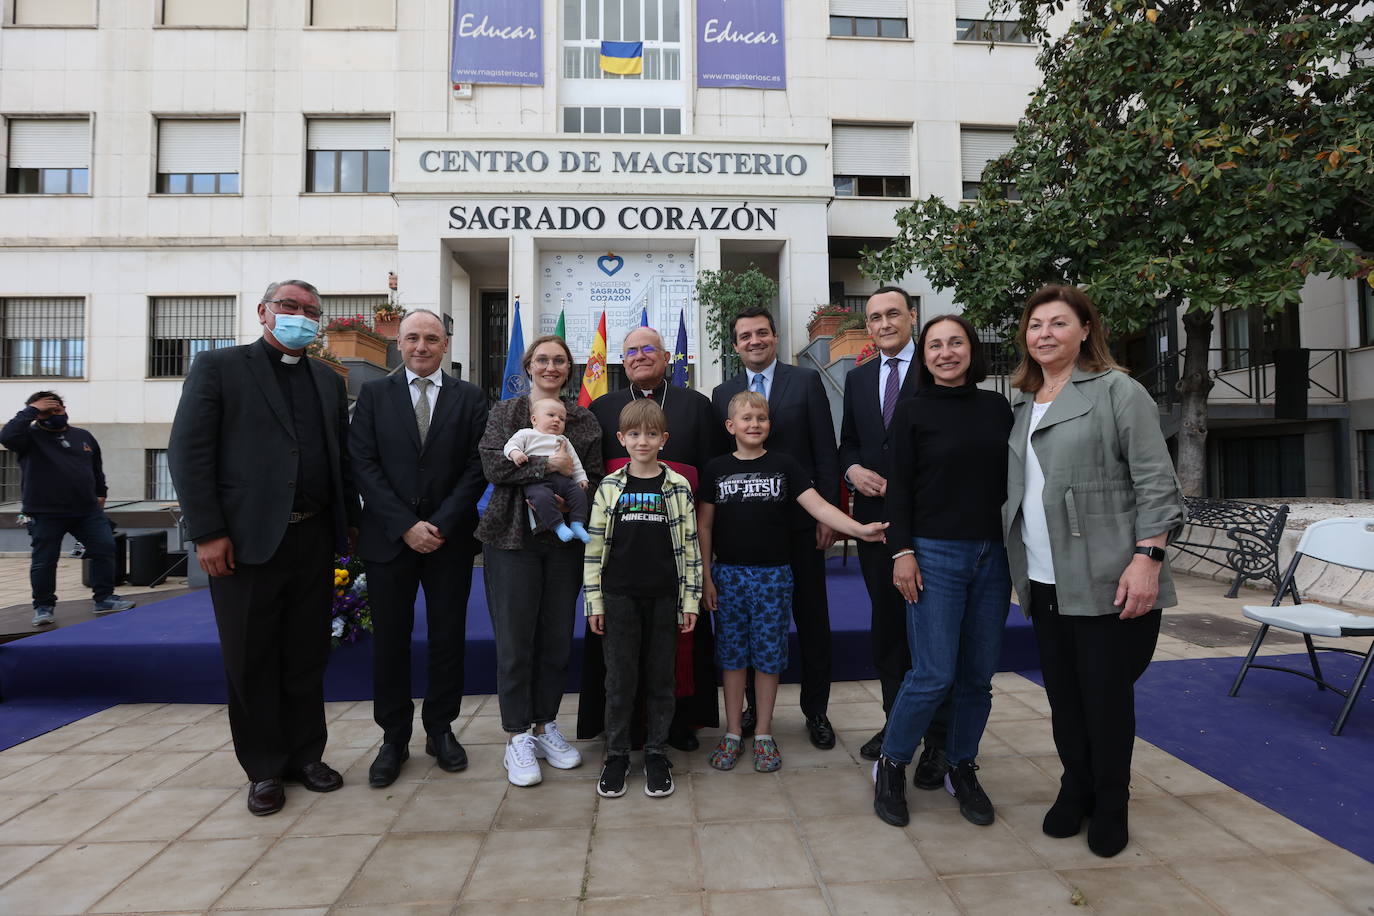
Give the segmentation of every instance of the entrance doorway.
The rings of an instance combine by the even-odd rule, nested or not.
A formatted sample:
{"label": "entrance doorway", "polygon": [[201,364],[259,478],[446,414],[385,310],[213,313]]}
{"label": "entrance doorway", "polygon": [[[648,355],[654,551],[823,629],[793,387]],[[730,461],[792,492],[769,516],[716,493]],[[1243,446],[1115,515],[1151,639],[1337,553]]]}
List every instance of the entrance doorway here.
{"label": "entrance doorway", "polygon": [[481,291],[479,303],[480,314],[479,327],[479,356],[474,361],[478,368],[476,384],[485,391],[490,401],[500,400],[504,370],[509,344],[508,305],[508,290]]}

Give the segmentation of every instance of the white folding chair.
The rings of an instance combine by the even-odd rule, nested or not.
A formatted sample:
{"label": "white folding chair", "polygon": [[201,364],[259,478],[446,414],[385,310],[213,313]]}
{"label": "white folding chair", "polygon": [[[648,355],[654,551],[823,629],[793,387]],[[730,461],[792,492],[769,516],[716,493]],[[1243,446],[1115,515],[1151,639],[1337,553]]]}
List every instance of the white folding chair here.
{"label": "white folding chair", "polygon": [[[1333,637],[1374,637],[1374,617],[1357,615],[1304,601],[1287,607],[1279,604],[1288,589],[1298,601],[1294,576],[1300,562],[1305,558],[1365,571],[1374,571],[1374,518],[1334,518],[1316,522],[1305,531],[1270,606],[1244,606],[1243,615],[1260,623],[1260,629],[1229,693],[1234,698],[1250,668],[1261,668],[1292,673],[1316,682],[1318,691],[1329,689],[1347,699],[1330,732],[1334,736],[1340,735],[1369,674],[1374,657],[1374,641],[1366,651],[1336,646],[1314,646],[1312,636]],[[1313,674],[1291,668],[1255,663],[1254,659],[1271,626],[1303,634]],[[1348,691],[1324,681],[1316,654],[1318,650],[1347,653],[1364,659]]]}

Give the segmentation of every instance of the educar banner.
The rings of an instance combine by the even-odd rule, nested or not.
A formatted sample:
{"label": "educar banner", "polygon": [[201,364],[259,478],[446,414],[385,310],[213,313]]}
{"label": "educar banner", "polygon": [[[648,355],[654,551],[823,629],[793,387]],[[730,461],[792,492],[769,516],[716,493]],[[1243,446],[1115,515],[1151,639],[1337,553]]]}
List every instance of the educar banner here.
{"label": "educar banner", "polygon": [[697,0],[696,40],[698,87],[744,87],[781,90],[785,88],[784,0]]}
{"label": "educar banner", "polygon": [[457,83],[527,85],[543,85],[541,0],[454,0],[451,81]]}

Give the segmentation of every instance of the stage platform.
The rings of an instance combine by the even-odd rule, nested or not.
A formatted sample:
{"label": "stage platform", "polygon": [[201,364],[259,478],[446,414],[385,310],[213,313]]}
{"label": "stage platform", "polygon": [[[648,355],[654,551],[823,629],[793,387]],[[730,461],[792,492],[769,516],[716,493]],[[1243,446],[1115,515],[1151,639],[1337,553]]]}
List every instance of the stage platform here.
{"label": "stage platform", "polygon": [[[150,605],[0,645],[0,700],[56,708],[50,701],[81,700],[83,705],[146,702],[225,703],[222,665],[208,590],[201,590]],[[836,681],[874,678],[869,632],[870,606],[855,559],[844,565],[836,557],[828,561],[828,582],[833,634],[834,677]],[[475,572],[467,622],[466,691],[470,694],[494,693],[496,668],[493,638],[480,567]],[[324,687],[328,700],[357,700],[371,697],[371,648],[366,639],[334,649]],[[1009,612],[1000,670],[1023,670],[1039,667],[1032,630],[1018,610]],[[424,695],[424,596],[417,601],[417,624],[413,648],[414,696]],[[584,622],[579,605],[568,684],[569,691],[578,690]],[[795,682],[799,672],[794,631],[790,665],[782,680]]]}

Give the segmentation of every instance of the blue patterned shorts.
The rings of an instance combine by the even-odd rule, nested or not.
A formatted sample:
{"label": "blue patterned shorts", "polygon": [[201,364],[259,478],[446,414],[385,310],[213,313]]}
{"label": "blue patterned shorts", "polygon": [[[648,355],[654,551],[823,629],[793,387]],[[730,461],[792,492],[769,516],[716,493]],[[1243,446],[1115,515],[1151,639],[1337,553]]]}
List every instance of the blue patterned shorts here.
{"label": "blue patterned shorts", "polygon": [[725,670],[737,670],[752,667],[762,674],[780,674],[787,665],[789,624],[792,604],[793,580],[790,566],[761,567],[714,564],[711,571],[718,598],[718,609],[714,616],[717,663]]}

